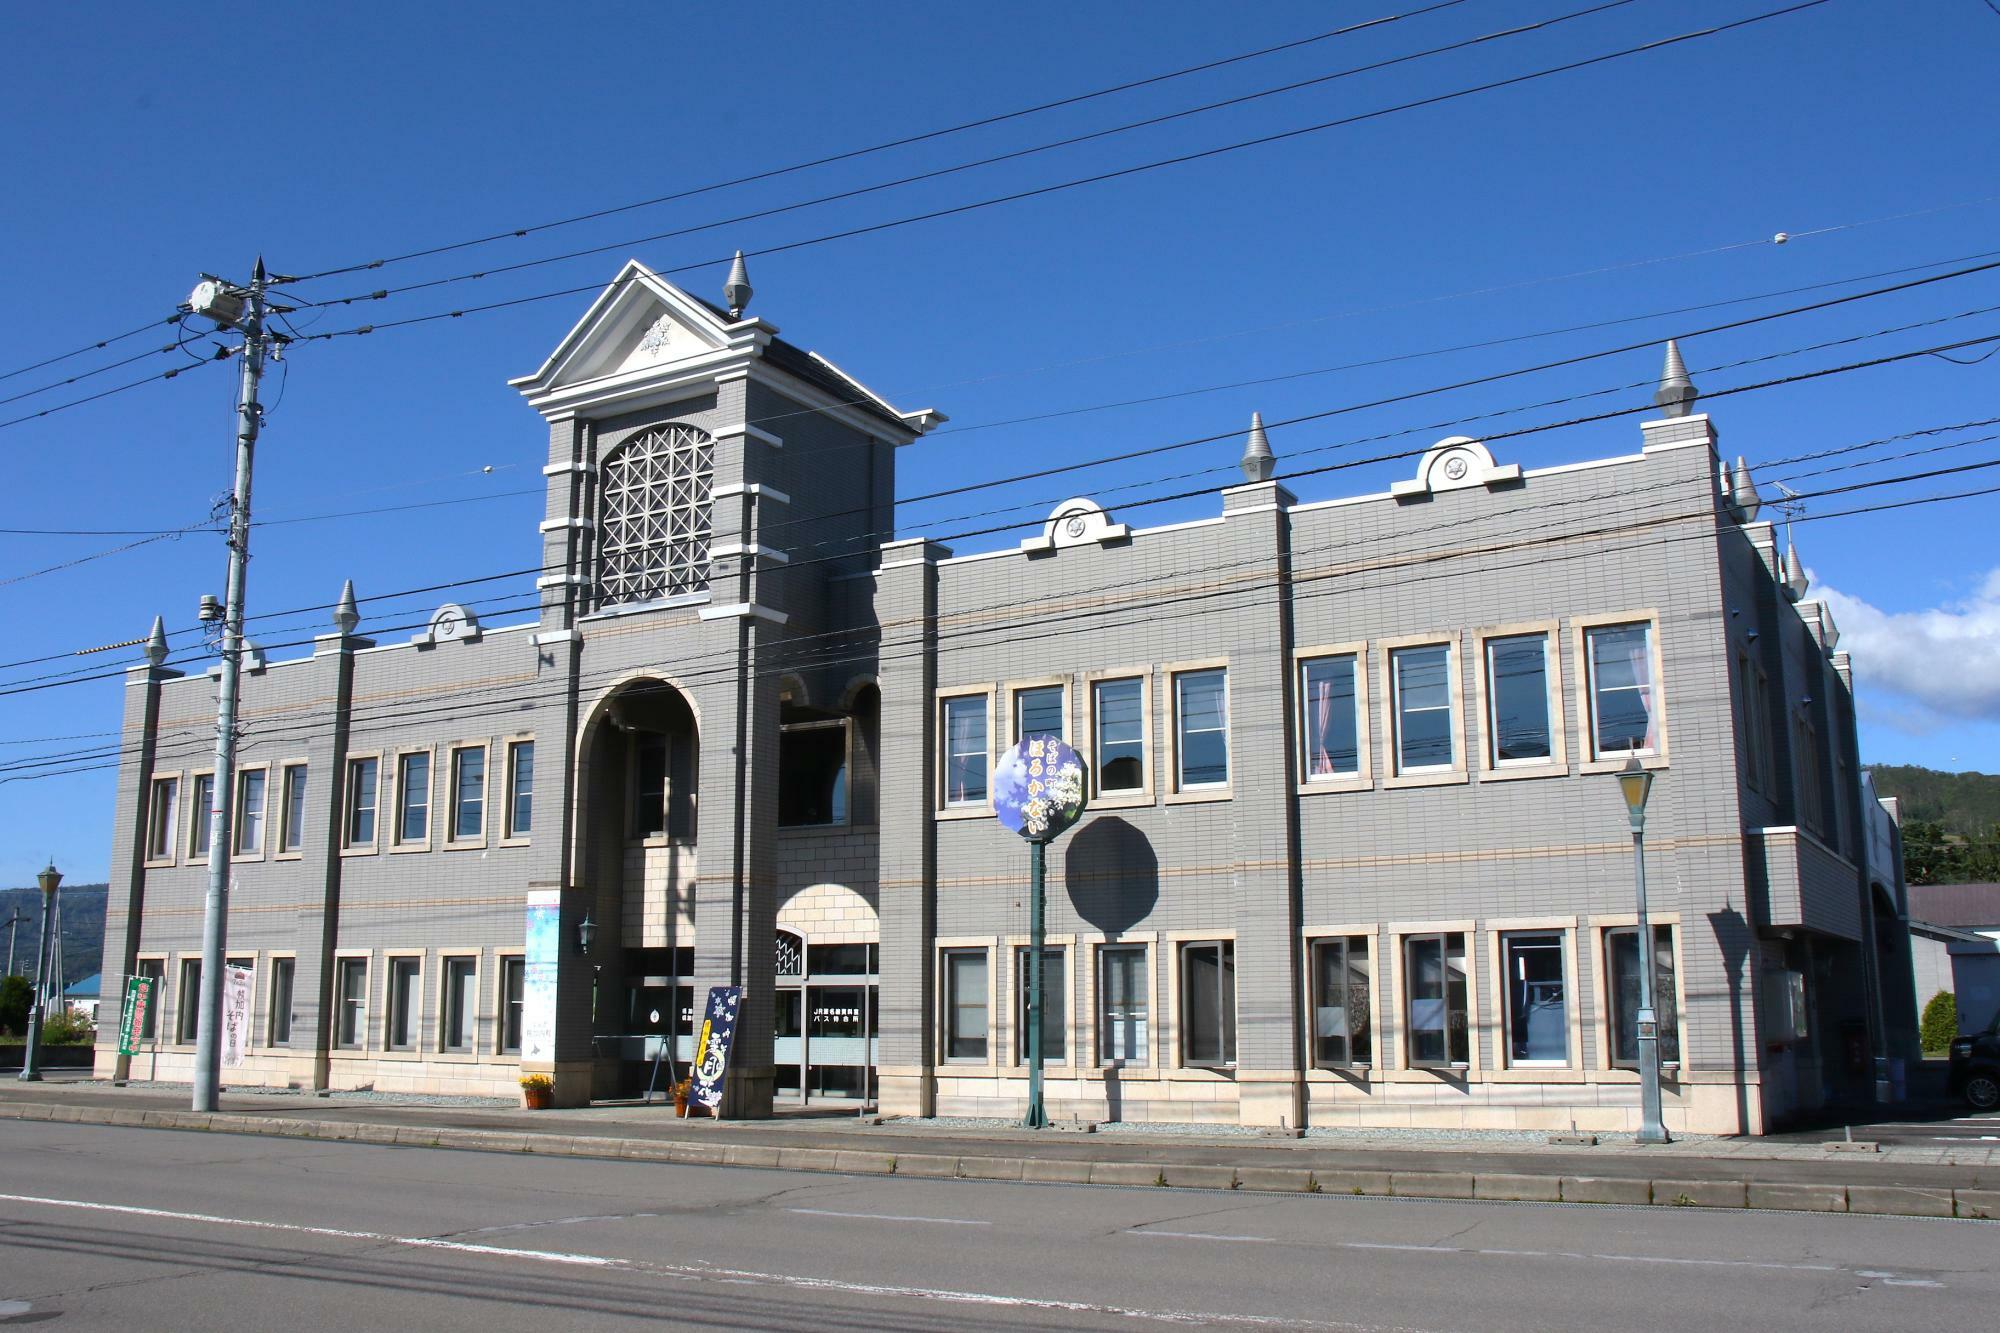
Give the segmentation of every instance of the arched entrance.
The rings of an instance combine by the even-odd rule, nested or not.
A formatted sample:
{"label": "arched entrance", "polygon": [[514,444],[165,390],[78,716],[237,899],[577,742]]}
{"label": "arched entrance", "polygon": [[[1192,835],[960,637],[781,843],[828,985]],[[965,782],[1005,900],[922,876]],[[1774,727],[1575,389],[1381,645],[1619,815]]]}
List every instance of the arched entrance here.
{"label": "arched entrance", "polygon": [[[698,872],[699,790],[699,723],[688,698],[672,683],[654,677],[625,681],[600,701],[583,733],[578,771],[577,882],[587,891],[595,930],[589,958],[593,972],[592,1027],[596,1071],[592,1092],[599,1097],[629,1095],[644,1089],[653,1075],[656,1057],[664,1054],[681,1073],[693,1055],[695,891]],[[658,1075],[663,1087],[668,1076],[664,1060]]]}
{"label": "arched entrance", "polygon": [[780,911],[776,943],[774,1081],[776,1099],[793,1104],[860,1104],[877,1098],[875,1074],[879,1028],[877,917],[874,906],[856,891],[840,884],[818,884],[797,893]]}

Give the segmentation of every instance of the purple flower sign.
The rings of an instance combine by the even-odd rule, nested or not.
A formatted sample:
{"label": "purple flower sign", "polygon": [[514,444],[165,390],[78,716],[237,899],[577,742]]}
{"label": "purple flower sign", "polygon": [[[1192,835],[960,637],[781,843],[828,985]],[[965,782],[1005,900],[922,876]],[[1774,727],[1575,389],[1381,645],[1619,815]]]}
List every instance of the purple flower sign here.
{"label": "purple flower sign", "polygon": [[1033,736],[1018,742],[1000,758],[993,775],[993,797],[997,815],[1002,825],[1033,842],[1048,842],[1069,827],[1081,815],[1085,797],[1083,761],[1071,747],[1055,736]]}

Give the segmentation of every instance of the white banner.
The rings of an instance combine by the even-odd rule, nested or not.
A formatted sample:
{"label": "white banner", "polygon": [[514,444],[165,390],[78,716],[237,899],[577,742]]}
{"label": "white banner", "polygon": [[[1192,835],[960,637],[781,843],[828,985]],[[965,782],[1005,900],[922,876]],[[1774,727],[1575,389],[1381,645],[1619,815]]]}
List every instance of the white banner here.
{"label": "white banner", "polygon": [[251,1002],[253,969],[230,966],[223,970],[221,1018],[221,1041],[220,1064],[227,1068],[241,1067],[250,1040]]}
{"label": "white banner", "polygon": [[521,1047],[522,1060],[545,1062],[554,1060],[561,892],[557,890],[533,890],[527,895]]}

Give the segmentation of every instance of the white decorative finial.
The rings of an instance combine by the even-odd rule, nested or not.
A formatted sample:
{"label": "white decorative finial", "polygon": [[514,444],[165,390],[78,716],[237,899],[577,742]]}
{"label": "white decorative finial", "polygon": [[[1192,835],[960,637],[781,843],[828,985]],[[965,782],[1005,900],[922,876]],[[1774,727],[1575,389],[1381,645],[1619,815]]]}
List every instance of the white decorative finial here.
{"label": "white decorative finial", "polygon": [[1261,413],[1253,412],[1252,422],[1240,466],[1248,482],[1255,483],[1268,482],[1271,478],[1275,468],[1275,457],[1271,449],[1261,417]]}
{"label": "white decorative finial", "polygon": [[1687,416],[1698,394],[1691,381],[1675,340],[1670,339],[1667,344],[1663,371],[1659,386],[1654,396],[1656,405],[1669,417]]}
{"label": "white decorative finial", "polygon": [[144,652],[146,660],[152,667],[157,668],[163,665],[168,653],[168,645],[162,617],[156,615]]}
{"label": "white decorative finial", "polygon": [[343,590],[335,609],[332,620],[339,632],[344,635],[352,635],[360,620],[352,579],[344,580]]}
{"label": "white decorative finial", "polygon": [[724,288],[725,302],[732,318],[740,318],[754,294],[747,275],[747,269],[742,251],[737,250]]}

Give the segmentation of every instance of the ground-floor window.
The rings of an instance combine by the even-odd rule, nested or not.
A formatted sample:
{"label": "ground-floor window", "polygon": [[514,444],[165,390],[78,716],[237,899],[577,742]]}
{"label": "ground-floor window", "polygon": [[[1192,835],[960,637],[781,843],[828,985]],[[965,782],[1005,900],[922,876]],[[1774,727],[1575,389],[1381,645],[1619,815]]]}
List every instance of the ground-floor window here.
{"label": "ground-floor window", "polygon": [[202,972],[202,965],[200,959],[183,959],[180,968],[176,1040],[183,1044],[193,1044],[197,1040]]}
{"label": "ground-floor window", "polygon": [[1503,964],[1506,980],[1506,1023],[1509,1063],[1516,1065],[1562,1065],[1568,1062],[1568,1027],[1563,936],[1556,932],[1521,932],[1502,935]]}
{"label": "ground-floor window", "polygon": [[141,1035],[144,1040],[156,1040],[159,1032],[159,1010],[164,998],[164,977],[165,963],[163,959],[141,959],[137,965],[137,974],[152,981],[150,1002],[146,1009]]}
{"label": "ground-floor window", "polygon": [[470,956],[454,956],[445,959],[443,965],[443,1031],[441,1045],[444,1050],[454,1052],[471,1052],[474,1047],[478,993],[477,959]]}
{"label": "ground-floor window", "polygon": [[1181,1040],[1183,1065],[1195,1067],[1232,1067],[1236,1060],[1236,991],[1233,941],[1184,943],[1181,954]]}
{"label": "ground-floor window", "polygon": [[955,950],[945,953],[944,1018],[945,1055],[948,1060],[986,1060],[988,1052],[988,958],[985,950]]}
{"label": "ground-floor window", "polygon": [[[1606,931],[1607,969],[1610,993],[1612,1063],[1615,1067],[1638,1068],[1637,1014],[1640,1007],[1640,953],[1636,926]],[[1674,966],[1673,927],[1669,925],[1653,925],[1654,940],[1654,1005],[1659,1035],[1659,1050],[1661,1062],[1679,1062],[1678,1033],[1677,979]]]}
{"label": "ground-floor window", "polygon": [[422,959],[414,957],[394,957],[389,960],[388,1001],[388,1027],[384,1043],[390,1050],[413,1050],[417,1044],[422,1005],[421,1000]]}
{"label": "ground-floor window", "polygon": [[[1060,946],[1044,947],[1042,959],[1041,1055],[1046,1062],[1067,1062],[1066,1042],[1068,1001],[1066,949]],[[1018,997],[1016,1032],[1017,1062],[1028,1063],[1030,985],[1033,951],[1024,947],[1016,951],[1016,986]]]}
{"label": "ground-floor window", "polygon": [[1372,985],[1368,937],[1356,935],[1312,940],[1311,945],[1313,1064],[1321,1069],[1370,1064],[1372,1053],[1371,993]]}
{"label": "ground-floor window", "polygon": [[1447,932],[1409,936],[1404,939],[1404,996],[1408,1062],[1413,1067],[1448,1067],[1470,1063],[1469,982],[1463,932]]}
{"label": "ground-floor window", "polygon": [[1106,945],[1100,951],[1100,1006],[1102,1017],[1100,1060],[1106,1064],[1141,1066],[1149,1064],[1149,981],[1146,945]]}
{"label": "ground-floor window", "polygon": [[500,1030],[499,1053],[519,1055],[521,1048],[522,1020],[524,999],[525,960],[519,956],[508,956],[500,959]]}
{"label": "ground-floor window", "polygon": [[358,1050],[365,1048],[367,1031],[367,1011],[368,959],[360,957],[349,957],[336,960],[336,997],[335,1044],[339,1049]]}
{"label": "ground-floor window", "polygon": [[269,993],[268,1041],[271,1046],[285,1046],[290,1044],[295,971],[295,959],[287,957],[275,957],[270,960],[271,970]]}

